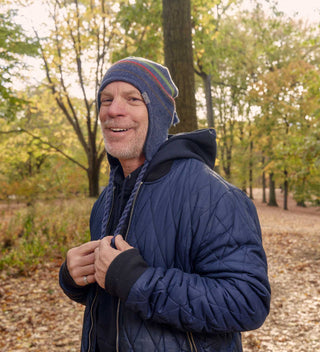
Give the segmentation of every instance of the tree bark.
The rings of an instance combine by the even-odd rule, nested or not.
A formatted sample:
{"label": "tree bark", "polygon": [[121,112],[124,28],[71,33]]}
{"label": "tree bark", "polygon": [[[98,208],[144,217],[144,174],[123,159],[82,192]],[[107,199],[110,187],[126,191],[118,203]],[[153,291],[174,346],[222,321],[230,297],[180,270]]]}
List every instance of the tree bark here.
{"label": "tree bark", "polygon": [[209,128],[214,128],[215,126],[214,116],[213,105],[211,90],[211,75],[207,74],[203,72],[202,71],[201,76],[205,90],[206,110],[207,119],[207,123]]}
{"label": "tree bark", "polygon": [[269,175],[269,199],[268,206],[278,206],[277,202],[276,201],[275,185],[274,176],[274,175],[275,174],[271,173]]}
{"label": "tree bark", "polygon": [[252,199],[254,199],[253,192],[253,164],[252,157],[253,159],[252,151],[253,147],[253,143],[251,140],[250,145],[250,153],[249,170],[249,197]]}
{"label": "tree bark", "polygon": [[163,22],[164,44],[165,64],[169,69],[173,79],[179,90],[179,96],[176,100],[177,110],[180,122],[176,127],[172,128],[172,132],[176,133],[186,131],[197,130],[196,104],[195,95],[195,81],[193,63],[193,53],[191,27],[191,7],[190,0],[162,0],[163,10],[162,9]]}
{"label": "tree bark", "polygon": [[89,197],[97,197],[99,194],[99,179],[100,165],[98,168],[90,167],[87,169],[87,173],[89,185]]}
{"label": "tree bark", "polygon": [[[267,203],[266,196],[266,176],[264,171],[263,170],[262,177],[262,203]],[[262,157],[262,165],[264,168],[265,158],[265,157]]]}
{"label": "tree bark", "polygon": [[284,179],[285,177],[284,184],[284,201],[283,206],[284,210],[288,210],[288,187],[289,189],[288,180],[288,174],[287,170],[284,170]]}

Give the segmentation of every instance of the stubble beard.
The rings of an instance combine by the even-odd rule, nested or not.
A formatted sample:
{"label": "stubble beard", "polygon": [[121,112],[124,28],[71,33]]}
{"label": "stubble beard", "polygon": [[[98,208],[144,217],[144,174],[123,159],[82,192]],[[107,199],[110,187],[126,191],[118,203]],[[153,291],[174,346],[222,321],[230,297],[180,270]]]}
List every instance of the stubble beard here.
{"label": "stubble beard", "polygon": [[111,156],[120,160],[126,160],[130,159],[139,158],[141,155],[143,151],[144,143],[146,136],[146,131],[142,137],[142,133],[141,132],[141,136],[137,136],[136,139],[132,140],[127,144],[113,146],[111,142],[110,144],[104,134],[103,135],[105,147],[106,152],[111,155]]}

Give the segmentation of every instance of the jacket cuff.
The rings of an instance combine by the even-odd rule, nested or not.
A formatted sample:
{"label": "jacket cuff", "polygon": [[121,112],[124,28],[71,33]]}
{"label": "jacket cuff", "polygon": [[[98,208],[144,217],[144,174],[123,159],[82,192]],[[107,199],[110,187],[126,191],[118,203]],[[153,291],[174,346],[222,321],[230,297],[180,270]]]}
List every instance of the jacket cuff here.
{"label": "jacket cuff", "polygon": [[110,295],[119,297],[122,301],[126,300],[133,285],[137,280],[144,272],[148,267],[147,263],[144,260],[137,249],[133,248],[125,251],[118,255],[111,263],[107,272],[105,280],[105,286],[106,290]]}

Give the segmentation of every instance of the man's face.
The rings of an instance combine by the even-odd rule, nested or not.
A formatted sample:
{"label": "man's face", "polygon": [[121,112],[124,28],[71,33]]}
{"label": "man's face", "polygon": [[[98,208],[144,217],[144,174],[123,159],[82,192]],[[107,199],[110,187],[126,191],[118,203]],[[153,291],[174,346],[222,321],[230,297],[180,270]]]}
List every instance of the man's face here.
{"label": "man's face", "polygon": [[129,160],[142,164],[145,159],[143,152],[143,147],[146,139],[148,128],[148,111],[144,101],[138,89],[132,85],[121,81],[116,81],[107,85],[101,93],[100,98],[101,106],[99,115],[106,148],[107,152],[114,157],[119,159],[121,163],[126,162]]}

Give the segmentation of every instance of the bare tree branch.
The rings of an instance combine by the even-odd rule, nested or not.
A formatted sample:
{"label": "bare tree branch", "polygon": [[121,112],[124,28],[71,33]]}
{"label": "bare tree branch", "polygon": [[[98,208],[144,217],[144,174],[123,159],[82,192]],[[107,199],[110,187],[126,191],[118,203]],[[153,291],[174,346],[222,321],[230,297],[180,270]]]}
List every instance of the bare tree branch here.
{"label": "bare tree branch", "polygon": [[8,134],[21,133],[25,133],[32,137],[33,139],[38,140],[43,144],[48,146],[53,149],[57,152],[62,155],[67,159],[71,161],[77,165],[84,170],[87,171],[87,167],[86,167],[70,156],[63,151],[58,147],[49,142],[44,140],[40,137],[25,129],[19,128],[20,129],[5,131],[0,131],[0,134]]}

